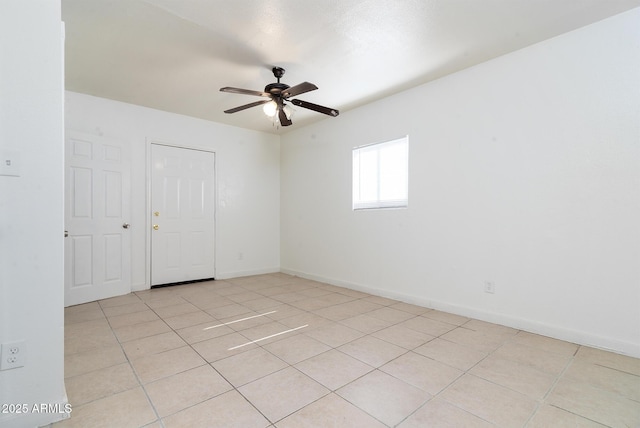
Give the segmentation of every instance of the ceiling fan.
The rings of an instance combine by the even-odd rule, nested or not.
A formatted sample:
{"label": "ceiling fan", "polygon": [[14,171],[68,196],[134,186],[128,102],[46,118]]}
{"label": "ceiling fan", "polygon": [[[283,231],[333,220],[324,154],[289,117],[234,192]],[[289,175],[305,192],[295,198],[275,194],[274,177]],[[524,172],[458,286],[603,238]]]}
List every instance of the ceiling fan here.
{"label": "ceiling fan", "polygon": [[281,77],[284,75],[285,71],[282,67],[273,67],[272,71],[277,80],[277,83],[271,83],[265,86],[264,91],[259,91],[230,87],[224,87],[219,90],[223,92],[258,96],[267,98],[269,99],[254,102],[223,111],[228,114],[235,113],[255,106],[264,105],[263,108],[266,114],[273,117],[277,114],[280,125],[285,126],[290,126],[292,122],[290,118],[291,114],[291,110],[285,102],[286,101],[296,106],[308,109],[334,117],[339,116],[339,110],[322,106],[298,99],[289,99],[292,97],[318,89],[314,84],[307,82],[302,83],[292,87],[280,82]]}

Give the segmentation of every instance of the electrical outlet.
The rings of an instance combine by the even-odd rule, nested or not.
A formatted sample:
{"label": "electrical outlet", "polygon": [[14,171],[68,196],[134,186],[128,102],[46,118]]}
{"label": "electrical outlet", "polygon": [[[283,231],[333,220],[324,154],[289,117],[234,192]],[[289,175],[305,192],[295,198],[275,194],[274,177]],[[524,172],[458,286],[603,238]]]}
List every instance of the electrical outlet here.
{"label": "electrical outlet", "polygon": [[0,350],[0,370],[7,370],[22,367],[26,364],[26,341],[15,341],[17,342],[6,343],[2,344]]}
{"label": "electrical outlet", "polygon": [[489,281],[485,281],[484,286],[484,290],[486,293],[493,294],[495,293],[495,285],[494,283]]}

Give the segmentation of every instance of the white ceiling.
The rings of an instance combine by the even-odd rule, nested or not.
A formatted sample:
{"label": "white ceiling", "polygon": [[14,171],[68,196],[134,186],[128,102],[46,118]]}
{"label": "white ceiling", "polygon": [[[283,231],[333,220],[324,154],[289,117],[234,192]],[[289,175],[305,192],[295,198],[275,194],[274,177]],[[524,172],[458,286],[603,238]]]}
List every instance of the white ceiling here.
{"label": "white ceiling", "polygon": [[229,86],[258,90],[275,81],[270,68],[277,66],[287,69],[282,81],[292,86],[305,81],[315,83],[320,89],[295,98],[339,109],[343,113],[350,109],[622,12],[640,6],[639,0],[192,0],[62,0],[62,15],[66,25],[66,86],[69,90],[256,130],[279,133],[319,120],[339,120],[295,106],[292,127],[276,129],[257,106],[231,115],[222,111],[261,99],[257,97],[219,92],[220,87]]}

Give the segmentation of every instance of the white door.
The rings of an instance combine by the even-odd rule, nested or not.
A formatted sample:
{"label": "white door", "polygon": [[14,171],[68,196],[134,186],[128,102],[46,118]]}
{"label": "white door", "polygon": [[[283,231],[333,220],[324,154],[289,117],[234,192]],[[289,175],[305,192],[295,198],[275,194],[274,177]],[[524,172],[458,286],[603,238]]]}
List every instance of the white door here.
{"label": "white door", "polygon": [[124,294],[131,292],[130,267],[130,235],[128,222],[130,215],[130,160],[127,146],[118,141],[71,131],[67,133],[65,153],[65,227],[67,236],[65,240],[65,307]]}
{"label": "white door", "polygon": [[155,144],[151,144],[151,286],[212,278],[214,278],[214,205],[215,153]]}

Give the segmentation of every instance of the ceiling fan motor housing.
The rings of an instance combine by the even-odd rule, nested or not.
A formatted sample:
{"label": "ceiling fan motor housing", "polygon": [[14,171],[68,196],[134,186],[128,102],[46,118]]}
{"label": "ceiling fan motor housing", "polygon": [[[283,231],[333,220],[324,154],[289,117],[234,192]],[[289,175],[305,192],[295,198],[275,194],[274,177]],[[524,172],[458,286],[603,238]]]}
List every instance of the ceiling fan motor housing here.
{"label": "ceiling fan motor housing", "polygon": [[271,93],[269,94],[277,96],[281,94],[281,92],[289,88],[289,85],[283,84],[285,83],[281,83],[277,82],[279,83],[272,83],[265,86],[264,92]]}

